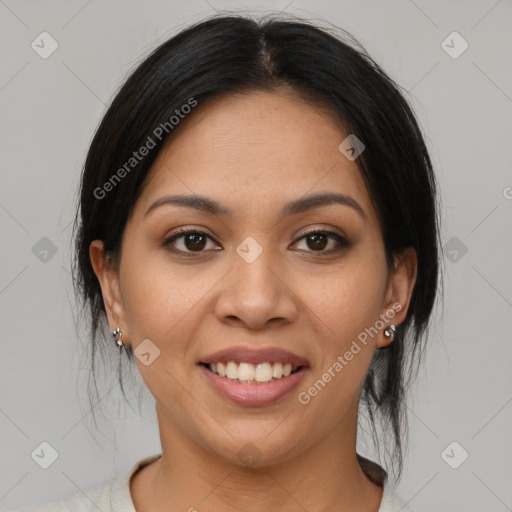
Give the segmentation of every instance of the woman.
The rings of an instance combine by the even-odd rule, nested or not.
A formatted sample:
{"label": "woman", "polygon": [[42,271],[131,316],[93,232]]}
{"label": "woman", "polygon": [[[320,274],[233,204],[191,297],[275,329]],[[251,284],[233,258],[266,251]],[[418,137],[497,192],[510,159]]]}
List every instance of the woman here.
{"label": "woman", "polygon": [[130,471],[83,493],[30,510],[188,511],[277,510],[389,512],[409,509],[395,494],[385,468],[356,453],[359,411],[367,413],[377,443],[376,418],[380,418],[398,481],[401,473],[406,383],[421,352],[437,291],[439,237],[435,174],[416,118],[397,86],[354,40],[303,20],[275,18],[257,20],[234,15],[216,16],[184,30],[157,48],[128,78],[105,115],[89,148],[81,183],[81,198],[77,214],[75,272],[77,291],[90,312],[93,356],[105,341],[103,325],[113,332],[107,344],[134,361],[156,404],[162,452],[139,461]]}

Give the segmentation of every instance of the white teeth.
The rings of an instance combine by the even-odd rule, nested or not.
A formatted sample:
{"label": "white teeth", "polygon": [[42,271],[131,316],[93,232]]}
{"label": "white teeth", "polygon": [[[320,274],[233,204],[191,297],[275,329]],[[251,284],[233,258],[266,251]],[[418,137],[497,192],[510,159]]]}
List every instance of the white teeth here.
{"label": "white teeth", "polygon": [[260,363],[256,365],[244,362],[238,363],[229,360],[227,363],[218,362],[209,364],[210,370],[222,377],[226,377],[232,380],[237,380],[247,383],[263,383],[289,376],[292,372],[298,368],[289,363],[283,364],[279,362],[272,364],[269,362]]}
{"label": "white teeth", "polygon": [[233,380],[238,378],[238,365],[232,361],[227,362],[226,371],[226,377]]}
{"label": "white teeth", "polygon": [[[245,363],[240,363],[239,367],[238,368],[238,379],[241,381],[247,381],[254,380],[255,378],[255,368],[253,364]],[[255,379],[258,380],[258,378]]]}
{"label": "white teeth", "polygon": [[272,370],[272,366],[267,362],[261,363],[256,366],[255,373],[255,380],[258,382],[267,382],[273,379]]}
{"label": "white teeth", "polygon": [[273,378],[281,378],[283,375],[283,367],[282,363],[274,363],[273,368],[273,372],[272,374]]}

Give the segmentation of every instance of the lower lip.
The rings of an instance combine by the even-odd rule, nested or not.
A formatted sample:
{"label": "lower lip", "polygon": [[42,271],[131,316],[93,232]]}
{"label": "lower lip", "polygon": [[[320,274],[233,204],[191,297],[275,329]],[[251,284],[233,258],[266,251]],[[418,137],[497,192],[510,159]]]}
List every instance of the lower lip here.
{"label": "lower lip", "polygon": [[237,381],[222,377],[202,365],[198,366],[216,391],[236,404],[244,406],[259,406],[273,403],[283,398],[296,388],[306,373],[307,368],[303,367],[296,372],[286,377],[283,377],[272,382],[249,384],[244,384]]}

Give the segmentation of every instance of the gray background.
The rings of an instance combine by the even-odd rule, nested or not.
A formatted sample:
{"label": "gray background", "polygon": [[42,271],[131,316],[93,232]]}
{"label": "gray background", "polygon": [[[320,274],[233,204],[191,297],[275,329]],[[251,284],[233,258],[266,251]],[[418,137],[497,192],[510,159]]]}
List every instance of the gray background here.
{"label": "gray background", "polygon": [[[408,91],[427,138],[441,186],[446,276],[444,305],[438,308],[436,328],[409,405],[410,421],[410,447],[397,493],[416,511],[512,511],[512,345],[511,340],[512,276],[510,271],[512,190],[511,159],[512,68],[512,3],[508,0],[451,1],[321,1],[303,0],[248,3],[217,0],[191,0],[186,3],[84,0],[39,2],[0,0],[0,128],[2,141],[0,203],[1,252],[0,283],[1,354],[0,367],[0,509],[11,510],[76,493],[128,469],[138,460],[161,450],[150,392],[141,387],[142,417],[124,404],[114,374],[100,388],[104,418],[98,413],[98,428],[94,427],[86,389],[88,374],[86,345],[77,341],[72,312],[73,298],[70,275],[71,223],[78,177],[95,127],[119,84],[144,54],[182,27],[220,9],[244,9],[248,14],[280,9],[300,16],[327,20],[353,33],[392,77]],[[58,459],[45,471],[30,455],[45,440],[58,452]],[[45,30],[58,42],[58,49],[45,60],[30,45]],[[464,42],[449,35],[456,30],[470,46],[456,59],[445,51],[459,52]],[[142,381],[135,379],[132,403],[137,403]],[[461,465],[463,450],[470,455]],[[43,252],[54,244],[57,252]]]}

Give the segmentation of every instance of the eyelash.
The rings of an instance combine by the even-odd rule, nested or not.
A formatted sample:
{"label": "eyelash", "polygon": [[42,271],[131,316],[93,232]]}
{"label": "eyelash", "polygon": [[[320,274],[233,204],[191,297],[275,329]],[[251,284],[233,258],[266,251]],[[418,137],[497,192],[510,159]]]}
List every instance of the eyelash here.
{"label": "eyelash", "polygon": [[[351,244],[347,239],[335,232],[328,230],[315,228],[303,234],[296,242],[300,241],[310,236],[320,234],[328,235],[328,236],[336,241],[338,245],[336,248],[325,251],[317,251],[309,250],[305,252],[317,253],[321,255],[330,255],[343,249],[348,248]],[[202,235],[217,243],[208,233],[197,229],[184,229],[179,231],[170,237],[165,239],[162,244],[165,247],[171,246],[172,243],[178,239],[190,234],[197,234]],[[170,248],[171,251],[178,253],[187,257],[196,257],[207,251],[183,251],[180,249]]]}

